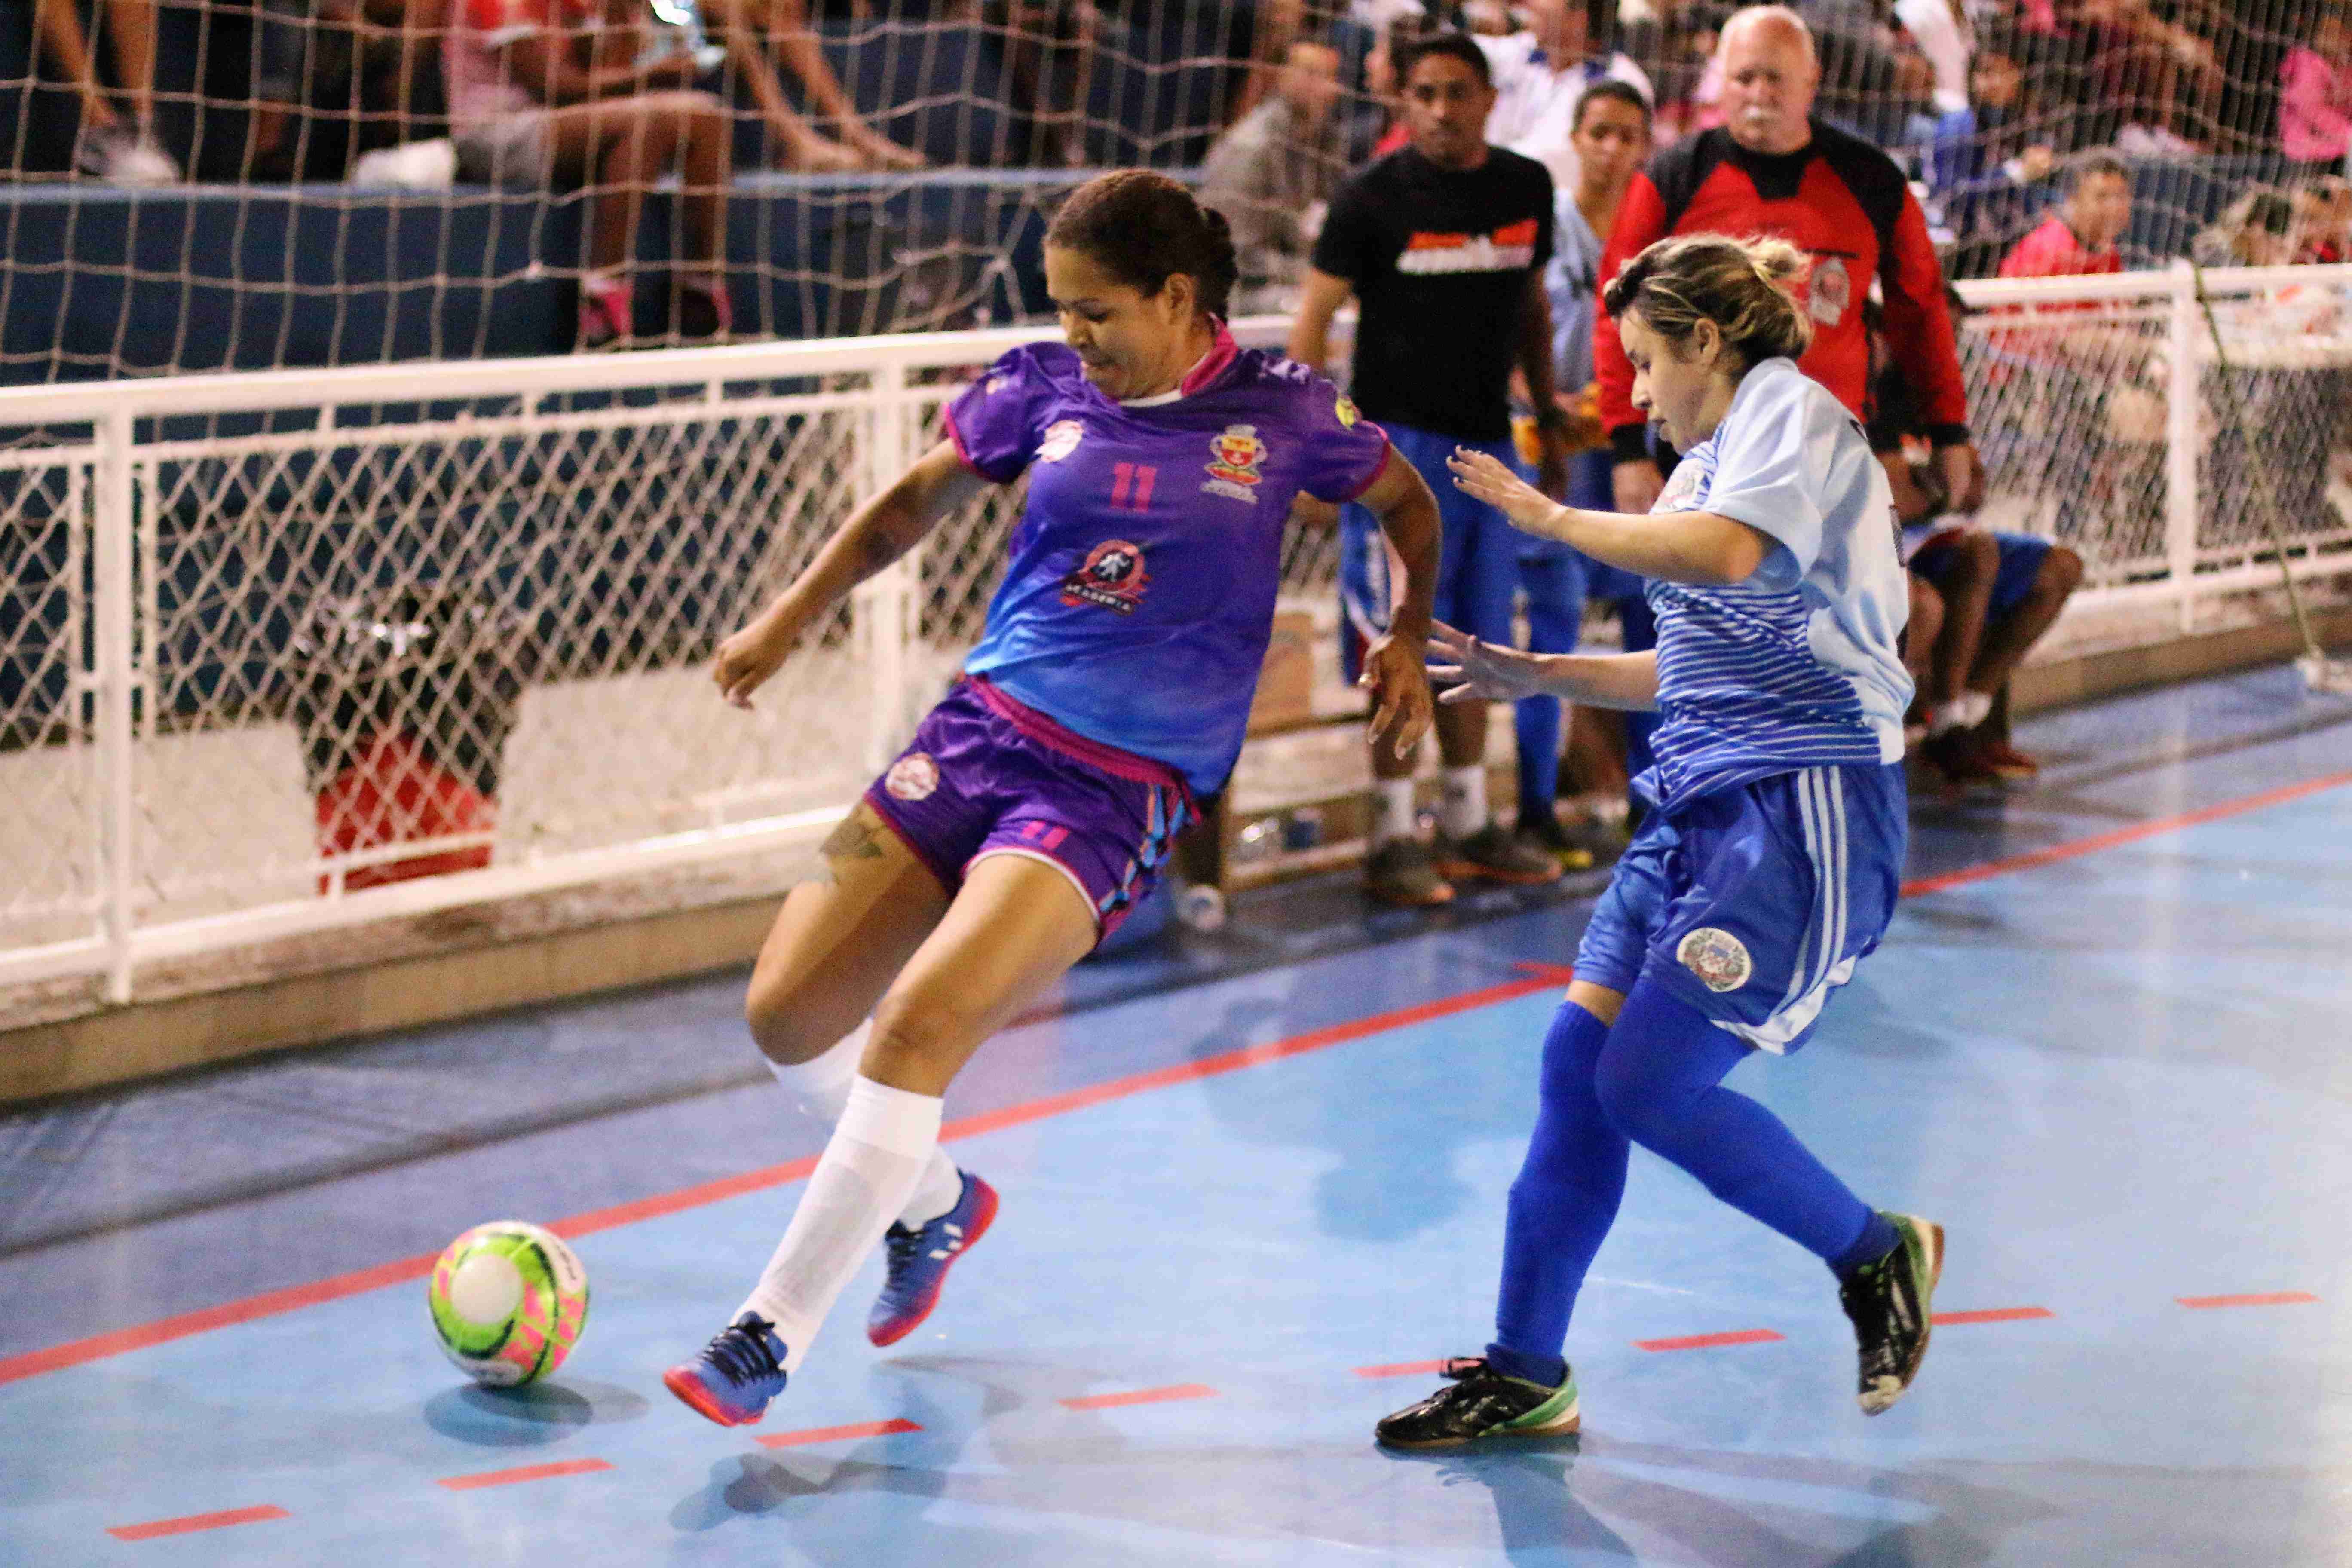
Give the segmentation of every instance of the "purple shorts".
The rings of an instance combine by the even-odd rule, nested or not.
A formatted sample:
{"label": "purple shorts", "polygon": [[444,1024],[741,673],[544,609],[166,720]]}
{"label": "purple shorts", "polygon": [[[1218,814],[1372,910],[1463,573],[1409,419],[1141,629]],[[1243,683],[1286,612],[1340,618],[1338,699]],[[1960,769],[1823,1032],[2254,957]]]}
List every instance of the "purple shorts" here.
{"label": "purple shorts", "polygon": [[908,747],[864,797],[953,896],[971,862],[992,853],[1024,855],[1062,870],[1096,912],[1099,937],[1110,934],[1151,889],[1179,833],[1196,815],[1191,794],[1176,770],[1076,735],[1046,715],[1022,705],[982,678],[967,678],[924,719]]}

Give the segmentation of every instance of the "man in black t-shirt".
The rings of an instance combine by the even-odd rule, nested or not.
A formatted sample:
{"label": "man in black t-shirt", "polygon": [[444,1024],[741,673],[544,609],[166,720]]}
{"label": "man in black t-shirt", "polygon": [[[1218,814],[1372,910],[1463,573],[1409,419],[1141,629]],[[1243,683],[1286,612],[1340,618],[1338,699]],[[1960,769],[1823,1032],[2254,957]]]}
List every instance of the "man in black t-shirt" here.
{"label": "man in black t-shirt", "polygon": [[[1541,163],[1485,142],[1484,127],[1495,97],[1486,56],[1465,35],[1445,34],[1422,40],[1398,62],[1410,144],[1352,177],[1335,196],[1314,250],[1287,351],[1296,361],[1322,367],[1331,318],[1351,295],[1360,302],[1350,395],[1364,416],[1378,421],[1437,495],[1444,526],[1436,617],[1486,640],[1512,643],[1512,603],[1523,539],[1498,512],[1455,489],[1444,460],[1457,444],[1486,451],[1517,468],[1511,435],[1510,376],[1522,372],[1544,441],[1543,488],[1565,495],[1567,421],[1553,395],[1549,311],[1541,277],[1553,247],[1552,180]],[[1433,853],[1416,837],[1411,760],[1374,747],[1375,802],[1366,888],[1384,902],[1424,906],[1452,900],[1451,877],[1535,884],[1558,878],[1559,861],[1507,833],[1488,816],[1485,798],[1486,704],[1441,704],[1436,725],[1444,768],[1440,828]],[[1387,625],[1389,563],[1373,519],[1353,506],[1342,515],[1343,651],[1352,657]]]}

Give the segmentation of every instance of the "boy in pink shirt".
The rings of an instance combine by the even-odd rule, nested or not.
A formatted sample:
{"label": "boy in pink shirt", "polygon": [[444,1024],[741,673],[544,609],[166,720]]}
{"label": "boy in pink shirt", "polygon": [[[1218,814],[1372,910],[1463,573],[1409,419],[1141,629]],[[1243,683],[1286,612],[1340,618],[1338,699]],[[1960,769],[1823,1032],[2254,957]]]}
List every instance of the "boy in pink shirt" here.
{"label": "boy in pink shirt", "polygon": [[2324,13],[2314,24],[2310,42],[2291,51],[2281,68],[2282,89],[2279,110],[2279,131],[2284,156],[2292,163],[2307,166],[2305,174],[2341,171],[2352,136],[2352,37],[2343,17]]}

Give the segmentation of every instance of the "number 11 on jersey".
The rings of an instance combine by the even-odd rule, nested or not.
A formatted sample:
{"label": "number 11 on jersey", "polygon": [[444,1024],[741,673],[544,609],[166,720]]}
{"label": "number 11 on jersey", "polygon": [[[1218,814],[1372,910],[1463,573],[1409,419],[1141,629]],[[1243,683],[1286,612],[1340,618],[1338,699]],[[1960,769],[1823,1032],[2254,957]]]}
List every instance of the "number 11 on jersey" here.
{"label": "number 11 on jersey", "polygon": [[1119,462],[1113,465],[1114,483],[1110,498],[1112,509],[1141,512],[1148,510],[1157,477],[1157,467]]}

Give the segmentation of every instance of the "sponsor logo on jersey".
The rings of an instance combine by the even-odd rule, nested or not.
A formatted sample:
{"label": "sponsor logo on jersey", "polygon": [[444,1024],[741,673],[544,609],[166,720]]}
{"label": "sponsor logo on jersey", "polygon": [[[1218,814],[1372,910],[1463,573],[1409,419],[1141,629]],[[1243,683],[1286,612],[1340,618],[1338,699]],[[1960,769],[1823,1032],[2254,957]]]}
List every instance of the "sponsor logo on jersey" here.
{"label": "sponsor logo on jersey", "polygon": [[1676,948],[1676,960],[1712,991],[1721,993],[1736,990],[1747,984],[1754,970],[1750,956],[1743,942],[1734,934],[1719,928],[1699,927],[1685,934]]}
{"label": "sponsor logo on jersey", "polygon": [[1092,605],[1124,615],[1132,613],[1149,584],[1141,547],[1127,540],[1109,540],[1095,546],[1080,567],[1063,581],[1060,598],[1065,605]]}
{"label": "sponsor logo on jersey", "polygon": [[1047,427],[1041,439],[1037,452],[1038,461],[1057,462],[1067,457],[1077,447],[1084,433],[1083,424],[1074,418],[1057,421]]}
{"label": "sponsor logo on jersey", "polygon": [[1210,477],[1202,490],[1255,504],[1256,488],[1264,479],[1259,468],[1267,454],[1267,447],[1257,437],[1255,426],[1234,425],[1210,439],[1212,460],[1204,467]]}
{"label": "sponsor logo on jersey", "polygon": [[1406,247],[1394,265],[1400,273],[1421,275],[1507,271],[1533,267],[1538,230],[1538,219],[1530,218],[1498,228],[1488,235],[1415,231],[1408,239]]}
{"label": "sponsor logo on jersey", "polygon": [[914,752],[902,756],[891,765],[885,776],[885,789],[893,798],[908,802],[919,802],[930,796],[937,789],[940,780],[939,769],[934,760],[927,752]]}
{"label": "sponsor logo on jersey", "polygon": [[1343,427],[1352,427],[1361,417],[1359,408],[1347,395],[1341,394],[1337,398],[1334,407],[1335,416]]}
{"label": "sponsor logo on jersey", "polygon": [[984,387],[984,395],[992,395],[1003,392],[1013,384],[1012,377],[1001,374],[989,377]]}
{"label": "sponsor logo on jersey", "polygon": [[1811,319],[1824,328],[1835,328],[1852,304],[1853,288],[1851,274],[1842,258],[1830,256],[1817,258],[1810,270],[1806,284],[1806,309]]}

